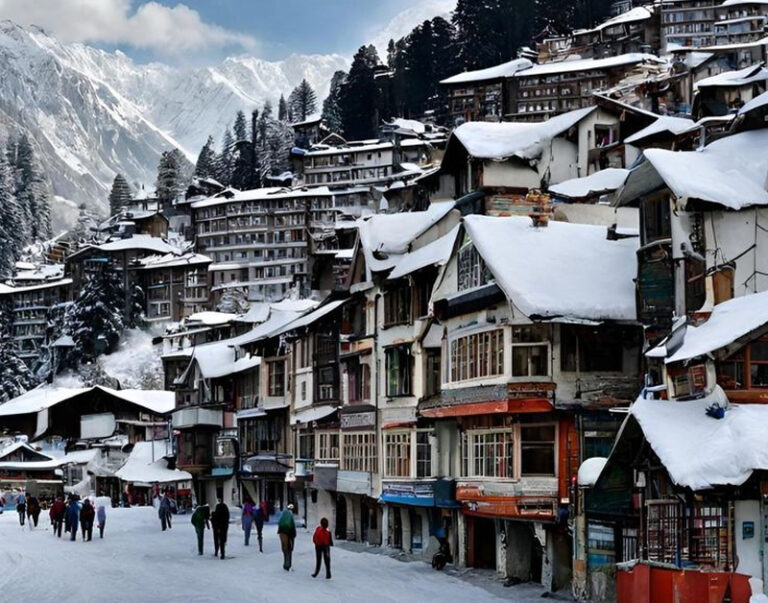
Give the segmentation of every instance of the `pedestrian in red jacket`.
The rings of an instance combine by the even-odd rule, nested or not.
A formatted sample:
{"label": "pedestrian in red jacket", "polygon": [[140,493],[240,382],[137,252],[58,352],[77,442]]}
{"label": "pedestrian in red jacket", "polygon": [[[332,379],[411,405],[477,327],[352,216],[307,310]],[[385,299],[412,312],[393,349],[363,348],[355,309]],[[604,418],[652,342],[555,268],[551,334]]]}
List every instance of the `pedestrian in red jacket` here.
{"label": "pedestrian in red jacket", "polygon": [[327,518],[322,518],[319,525],[316,529],[313,535],[313,542],[315,546],[316,556],[316,566],[315,571],[312,575],[313,578],[319,574],[321,566],[321,562],[324,561],[326,570],[326,579],[331,579],[330,558],[330,547],[333,546],[332,535],[328,528],[329,524]]}

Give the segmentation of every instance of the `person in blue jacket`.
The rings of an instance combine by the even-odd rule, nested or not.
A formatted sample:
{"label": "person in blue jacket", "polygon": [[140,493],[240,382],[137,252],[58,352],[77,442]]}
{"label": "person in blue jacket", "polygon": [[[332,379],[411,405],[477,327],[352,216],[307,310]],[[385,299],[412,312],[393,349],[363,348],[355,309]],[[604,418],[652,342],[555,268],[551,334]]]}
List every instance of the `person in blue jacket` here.
{"label": "person in blue jacket", "polygon": [[70,540],[75,542],[78,529],[80,510],[80,506],[75,497],[74,496],[70,498],[65,514],[65,531],[70,533]]}

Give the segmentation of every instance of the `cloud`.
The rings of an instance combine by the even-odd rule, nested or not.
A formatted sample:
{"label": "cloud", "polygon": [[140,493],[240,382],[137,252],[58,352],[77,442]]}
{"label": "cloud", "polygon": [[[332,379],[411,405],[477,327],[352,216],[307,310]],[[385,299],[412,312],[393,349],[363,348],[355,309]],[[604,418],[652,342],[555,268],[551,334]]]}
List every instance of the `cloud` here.
{"label": "cloud", "polygon": [[455,9],[457,0],[420,0],[412,6],[393,17],[383,28],[372,29],[368,37],[377,48],[381,57],[385,57],[388,43],[390,39],[397,40],[407,35],[418,25],[437,16],[448,18],[450,13]]}
{"label": "cloud", "polygon": [[37,25],[54,34],[62,41],[100,44],[127,45],[165,55],[177,56],[187,53],[201,53],[212,49],[233,48],[255,52],[259,46],[257,40],[250,36],[232,31],[214,24],[205,23],[198,12],[183,4],[170,7],[154,2],[145,2],[133,11],[130,0],[0,0],[0,16],[14,21],[22,25]]}

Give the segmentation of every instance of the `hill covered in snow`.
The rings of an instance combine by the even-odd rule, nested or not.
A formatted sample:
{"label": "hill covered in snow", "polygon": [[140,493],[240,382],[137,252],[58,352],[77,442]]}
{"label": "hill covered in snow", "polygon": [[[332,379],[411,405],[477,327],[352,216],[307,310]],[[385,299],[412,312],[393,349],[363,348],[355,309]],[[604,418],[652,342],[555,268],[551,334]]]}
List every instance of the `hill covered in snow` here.
{"label": "hill covered in snow", "polygon": [[176,145],[194,159],[209,133],[218,138],[239,109],[248,112],[270,99],[274,104],[281,94],[287,95],[305,77],[322,98],[327,94],[330,78],[335,70],[348,68],[348,60],[340,55],[292,55],[283,60],[270,62],[248,56],[229,57],[216,66],[180,69],[162,64],[137,64],[120,51],[110,53],[81,44],[62,44],[39,28],[22,28],[9,20],[0,22],[0,63],[3,67],[0,82],[0,142],[12,133],[28,132],[57,195],[53,209],[55,230],[71,223],[76,214],[76,203],[84,202],[93,209],[105,212],[109,188],[116,173],[121,172],[132,185],[152,185],[160,153]]}

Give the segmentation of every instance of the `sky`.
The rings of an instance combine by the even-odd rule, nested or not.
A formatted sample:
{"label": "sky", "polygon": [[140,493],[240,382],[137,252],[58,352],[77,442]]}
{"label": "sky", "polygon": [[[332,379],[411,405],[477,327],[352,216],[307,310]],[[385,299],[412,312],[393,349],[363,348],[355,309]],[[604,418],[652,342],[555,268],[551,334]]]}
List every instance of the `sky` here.
{"label": "sky", "polygon": [[229,55],[248,53],[267,60],[278,60],[292,53],[307,54],[325,54],[338,53],[350,57],[361,44],[373,42],[383,46],[390,37],[400,37],[426,18],[447,13],[455,6],[456,0],[184,0],[180,2],[165,0],[154,1],[132,0],[0,0],[0,19],[11,19],[23,26],[38,25],[64,42],[82,42],[108,50],[119,49],[139,62],[159,61],[173,64],[187,62],[214,63]]}

